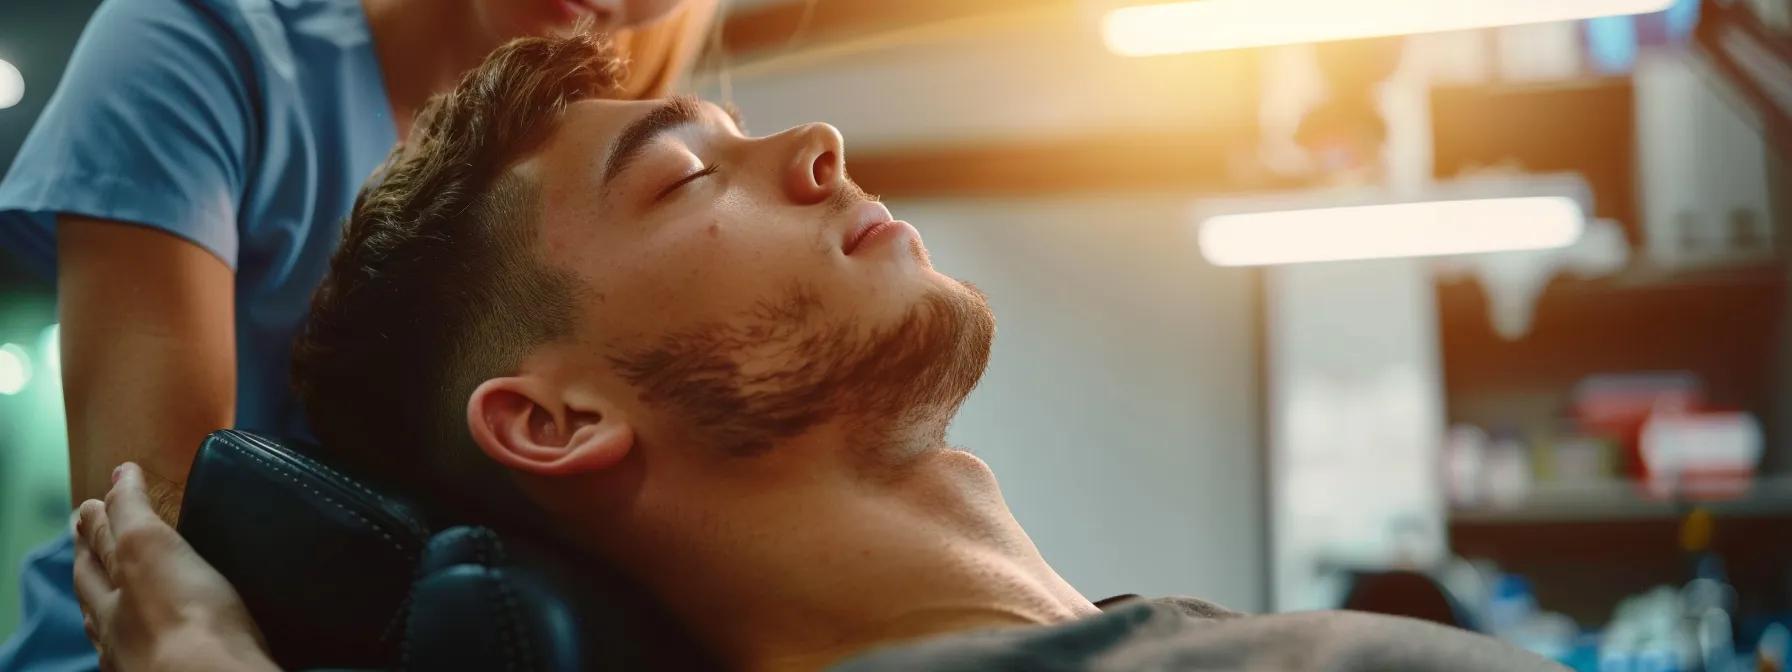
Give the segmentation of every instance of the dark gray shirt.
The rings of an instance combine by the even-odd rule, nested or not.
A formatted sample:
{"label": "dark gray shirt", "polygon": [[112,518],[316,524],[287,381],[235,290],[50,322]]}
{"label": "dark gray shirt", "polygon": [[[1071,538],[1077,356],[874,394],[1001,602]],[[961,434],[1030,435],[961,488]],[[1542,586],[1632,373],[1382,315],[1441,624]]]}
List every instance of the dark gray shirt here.
{"label": "dark gray shirt", "polygon": [[1109,603],[1103,614],[1055,626],[981,631],[873,651],[834,667],[832,672],[951,671],[979,672],[1080,670],[1101,671],[1200,670],[1353,672],[1360,671],[1517,672],[1566,669],[1540,657],[1485,636],[1413,619],[1349,612],[1320,612],[1246,616],[1191,597]]}

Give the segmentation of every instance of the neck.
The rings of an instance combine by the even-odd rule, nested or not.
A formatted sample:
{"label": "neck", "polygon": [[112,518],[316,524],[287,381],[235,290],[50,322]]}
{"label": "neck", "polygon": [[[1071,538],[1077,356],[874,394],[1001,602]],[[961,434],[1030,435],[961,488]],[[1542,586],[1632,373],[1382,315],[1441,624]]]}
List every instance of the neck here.
{"label": "neck", "polygon": [[[705,485],[706,501],[722,502],[717,510],[704,512],[697,533],[661,538],[628,562],[683,622],[733,668],[751,670],[814,670],[873,647],[957,631],[1056,623],[1099,611],[1049,567],[1010,513],[986,464],[970,454],[935,444],[912,454],[902,465],[868,477],[856,469],[787,469],[775,463],[786,457],[794,465],[816,446],[777,446],[766,456],[752,458],[750,477]],[[827,455],[850,455],[836,446]]]}
{"label": "neck", "polygon": [[387,95],[401,142],[407,136],[413,116],[432,95],[452,89],[462,75],[502,42],[499,37],[481,29],[476,17],[477,8],[466,2],[422,2],[418,0],[361,0],[369,24]]}

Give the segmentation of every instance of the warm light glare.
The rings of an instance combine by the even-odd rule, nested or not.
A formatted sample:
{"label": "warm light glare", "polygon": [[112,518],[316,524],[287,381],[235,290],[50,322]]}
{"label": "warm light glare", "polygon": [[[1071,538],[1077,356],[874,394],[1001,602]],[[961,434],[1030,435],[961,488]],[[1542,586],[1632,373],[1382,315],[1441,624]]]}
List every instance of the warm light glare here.
{"label": "warm light glare", "polygon": [[22,391],[31,378],[31,363],[27,352],[19,345],[12,343],[0,344],[0,395],[12,395]]}
{"label": "warm light glare", "polygon": [[0,110],[12,107],[23,99],[25,84],[22,74],[16,67],[4,60],[0,60]]}
{"label": "warm light glare", "polygon": [[1140,56],[1377,37],[1647,13],[1666,10],[1675,0],[1197,0],[1125,7],[1111,11],[1103,18],[1103,35],[1108,48],[1121,55]]}
{"label": "warm light glare", "polygon": [[1429,256],[1565,247],[1579,239],[1584,227],[1584,218],[1578,203],[1567,197],[1528,197],[1480,200],[1439,201],[1223,215],[1202,221],[1198,235],[1203,254],[1212,263],[1224,267],[1377,258]]}

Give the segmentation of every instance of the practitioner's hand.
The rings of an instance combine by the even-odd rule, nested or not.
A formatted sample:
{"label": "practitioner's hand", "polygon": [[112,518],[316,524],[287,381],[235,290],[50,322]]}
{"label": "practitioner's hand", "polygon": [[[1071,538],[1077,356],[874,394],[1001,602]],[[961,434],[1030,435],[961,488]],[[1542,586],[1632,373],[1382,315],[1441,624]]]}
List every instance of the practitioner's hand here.
{"label": "practitioner's hand", "polygon": [[233,587],[156,514],[146,493],[143,474],[137,466],[127,462],[113,472],[113,486],[105,501],[89,500],[82,503],[75,522],[77,547],[74,580],[87,632],[100,654],[101,667],[110,672],[177,670],[277,670],[266,654],[258,630]]}

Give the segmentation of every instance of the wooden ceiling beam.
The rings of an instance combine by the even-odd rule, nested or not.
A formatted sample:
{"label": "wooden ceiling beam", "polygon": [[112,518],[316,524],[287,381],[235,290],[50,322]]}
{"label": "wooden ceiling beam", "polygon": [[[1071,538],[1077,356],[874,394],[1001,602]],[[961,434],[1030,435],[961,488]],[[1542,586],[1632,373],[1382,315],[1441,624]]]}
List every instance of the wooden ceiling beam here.
{"label": "wooden ceiling beam", "polygon": [[847,167],[852,178],[870,192],[893,198],[969,197],[1044,197],[1064,195],[1165,193],[1192,194],[1296,187],[1293,181],[1267,176],[1249,160],[1251,145],[1241,140],[1255,135],[1214,132],[1137,133],[1133,132],[1054,139],[1040,139],[849,153]]}

